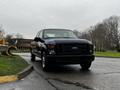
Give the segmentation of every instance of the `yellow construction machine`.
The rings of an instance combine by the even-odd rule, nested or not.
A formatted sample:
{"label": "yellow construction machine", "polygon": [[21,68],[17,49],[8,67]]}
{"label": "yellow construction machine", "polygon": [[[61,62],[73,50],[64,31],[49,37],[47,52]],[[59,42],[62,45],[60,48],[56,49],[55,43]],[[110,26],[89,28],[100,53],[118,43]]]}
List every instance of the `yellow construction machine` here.
{"label": "yellow construction machine", "polygon": [[11,51],[13,50],[17,50],[17,48],[14,43],[12,46],[11,44],[8,44],[10,43],[6,41],[5,38],[1,38],[0,41],[0,54],[11,55],[13,55]]}

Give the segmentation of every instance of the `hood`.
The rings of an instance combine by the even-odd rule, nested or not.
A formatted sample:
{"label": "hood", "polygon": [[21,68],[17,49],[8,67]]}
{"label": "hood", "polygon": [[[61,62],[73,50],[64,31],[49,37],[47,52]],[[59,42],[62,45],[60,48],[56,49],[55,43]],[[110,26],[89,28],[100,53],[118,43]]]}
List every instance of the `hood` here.
{"label": "hood", "polygon": [[72,44],[70,43],[83,44],[93,44],[91,42],[85,39],[46,39],[45,42],[47,44],[70,44],[68,43]]}

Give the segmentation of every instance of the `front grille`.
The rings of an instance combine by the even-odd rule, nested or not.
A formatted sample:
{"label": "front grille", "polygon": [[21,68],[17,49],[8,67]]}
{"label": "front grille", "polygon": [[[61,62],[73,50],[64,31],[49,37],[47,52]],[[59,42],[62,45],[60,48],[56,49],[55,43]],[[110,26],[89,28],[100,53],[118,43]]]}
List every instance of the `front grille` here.
{"label": "front grille", "polygon": [[56,54],[69,55],[84,55],[89,54],[89,45],[87,44],[58,44],[60,45],[56,45],[56,51],[55,49],[56,53]]}

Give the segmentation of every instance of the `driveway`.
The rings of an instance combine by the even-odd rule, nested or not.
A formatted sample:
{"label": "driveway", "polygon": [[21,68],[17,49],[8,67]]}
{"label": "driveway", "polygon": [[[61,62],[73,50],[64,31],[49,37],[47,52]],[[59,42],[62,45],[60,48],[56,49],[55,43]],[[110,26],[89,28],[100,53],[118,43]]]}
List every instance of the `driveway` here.
{"label": "driveway", "polygon": [[50,70],[50,72],[43,72],[41,68],[41,62],[39,58],[37,58],[37,61],[33,63],[34,62],[30,62],[30,54],[28,53],[21,54],[23,53],[19,54],[30,63],[33,65],[35,70],[39,75],[41,77],[48,81],[51,85],[60,90],[93,90],[120,90],[120,59],[118,58],[100,58],[96,57],[95,61],[93,62],[92,66],[89,71],[83,71],[80,69],[80,65],[76,65],[58,66],[52,67]]}

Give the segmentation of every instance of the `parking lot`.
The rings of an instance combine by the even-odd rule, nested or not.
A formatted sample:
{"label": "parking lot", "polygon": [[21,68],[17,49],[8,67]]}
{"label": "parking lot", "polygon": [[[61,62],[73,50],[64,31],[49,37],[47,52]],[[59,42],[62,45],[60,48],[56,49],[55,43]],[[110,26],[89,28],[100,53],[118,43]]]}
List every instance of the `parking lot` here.
{"label": "parking lot", "polygon": [[[55,66],[51,68],[49,72],[43,72],[41,66],[41,62],[39,58],[38,57],[36,62],[30,62],[30,54],[28,53],[22,53],[18,55],[20,55],[31,64],[34,66],[34,71],[23,80],[19,81],[15,83],[9,83],[8,86],[4,85],[0,88],[0,90],[2,90],[2,88],[6,87],[6,88],[11,86],[15,87],[20,85],[21,89],[5,89],[7,90],[24,90],[24,89],[21,88],[24,86],[25,90],[30,90],[29,89],[29,85],[30,86],[33,85],[34,89],[34,90],[38,90],[38,87],[41,87],[41,90],[53,90],[51,89],[60,90],[96,90],[119,90],[120,88],[120,59],[118,58],[104,58],[96,57],[95,61],[93,62],[92,66],[89,71],[83,71],[80,69],[80,65],[73,65],[59,66]],[[24,83],[22,82],[26,83],[23,85],[19,84],[22,83]],[[32,84],[32,79],[34,82],[34,84]],[[37,76],[38,79],[34,78]],[[28,86],[25,88],[25,84],[26,85]],[[31,79],[26,79],[26,78],[30,78]],[[29,76],[32,75],[32,77]],[[26,81],[29,80],[29,82]],[[5,90],[4,88],[3,90]],[[31,90],[33,90],[32,88]]]}

